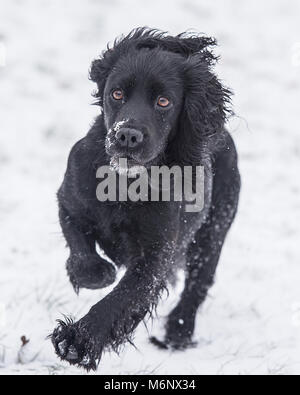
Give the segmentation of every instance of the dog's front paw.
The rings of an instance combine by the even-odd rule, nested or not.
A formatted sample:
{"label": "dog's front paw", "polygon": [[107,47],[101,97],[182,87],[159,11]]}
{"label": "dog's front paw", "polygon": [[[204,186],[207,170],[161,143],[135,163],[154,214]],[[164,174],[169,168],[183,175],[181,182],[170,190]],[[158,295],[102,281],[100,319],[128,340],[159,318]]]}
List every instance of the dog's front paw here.
{"label": "dog's front paw", "polygon": [[116,278],[116,270],[114,266],[97,255],[89,255],[80,254],[76,255],[73,255],[68,259],[67,264],[67,270],[72,284],[76,292],[78,293],[80,288],[93,289],[99,289],[107,287],[115,282]]}
{"label": "dog's front paw", "polygon": [[170,348],[174,350],[184,350],[191,347],[195,347],[196,343],[192,341],[195,323],[195,315],[191,312],[184,306],[177,306],[170,314],[167,320],[166,329],[166,334],[164,343]]}
{"label": "dog's front paw", "polygon": [[56,328],[51,336],[51,339],[56,352],[60,359],[68,362],[72,365],[76,365],[85,369],[88,371],[92,370],[96,370],[101,358],[102,348],[95,342],[86,329],[80,322],[76,323],[69,319],[66,319],[66,322],[62,321],[58,321],[59,323],[58,327]]}

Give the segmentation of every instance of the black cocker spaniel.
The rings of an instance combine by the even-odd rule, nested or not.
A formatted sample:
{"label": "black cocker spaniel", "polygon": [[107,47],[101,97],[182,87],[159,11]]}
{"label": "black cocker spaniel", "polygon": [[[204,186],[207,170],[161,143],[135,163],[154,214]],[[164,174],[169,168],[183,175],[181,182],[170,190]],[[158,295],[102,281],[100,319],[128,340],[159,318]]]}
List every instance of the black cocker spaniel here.
{"label": "black cocker spaniel", "polygon": [[[125,341],[132,342],[134,330],[145,317],[153,312],[175,269],[184,262],[186,274],[186,284],[179,303],[167,318],[164,340],[152,339],[153,343],[163,348],[183,349],[191,345],[197,310],[205,299],[213,281],[224,240],[236,214],[240,188],[240,179],[237,163],[237,154],[231,137],[224,127],[227,118],[230,114],[230,91],[224,87],[211,69],[217,60],[210,48],[216,44],[215,39],[186,33],[174,37],[149,28],[139,28],[117,41],[92,63],[90,77],[97,85],[96,102],[103,109],[88,134],[73,147],[64,180],[58,193],[60,222],[70,251],[67,267],[68,274],[76,292],[81,288],[96,289],[107,287],[115,282],[117,270],[123,265],[127,268],[125,275],[110,293],[90,310],[88,314],[77,322],[70,320],[60,321],[51,338],[59,358],[89,370],[97,368],[103,351],[109,349],[117,351]],[[178,201],[99,201],[96,192],[98,183],[97,170],[102,166],[111,166],[117,177],[121,177],[120,158],[128,160],[128,171],[143,166],[148,172],[153,166],[204,167],[204,206],[200,212],[187,212],[183,203]],[[110,259],[101,258],[96,249],[97,244]]]}

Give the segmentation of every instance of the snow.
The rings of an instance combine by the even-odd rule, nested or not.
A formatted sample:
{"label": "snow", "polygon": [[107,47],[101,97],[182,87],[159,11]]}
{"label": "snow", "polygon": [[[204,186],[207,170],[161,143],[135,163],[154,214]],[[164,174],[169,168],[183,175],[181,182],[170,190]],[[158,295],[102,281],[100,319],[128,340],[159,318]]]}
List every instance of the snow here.
{"label": "snow", "polygon": [[[128,344],[121,355],[105,354],[97,374],[300,374],[300,306],[299,221],[300,209],[299,160],[300,156],[299,103],[300,72],[299,51],[300,36],[299,23],[300,4],[298,0],[207,1],[173,0],[142,2],[138,0],[0,0],[0,39],[2,56],[0,70],[0,292],[0,374],[87,374],[58,360],[47,337],[63,313],[82,317],[106,292],[82,291],[78,298],[73,292],[64,269],[67,252],[58,222],[55,194],[64,174],[67,156],[72,145],[86,133],[99,109],[89,105],[93,100],[90,94],[94,87],[87,77],[90,63],[118,34],[130,31],[133,27],[146,25],[175,33],[190,29],[218,37],[222,59],[217,69],[219,75],[235,92],[234,107],[237,115],[228,125],[238,146],[243,185],[239,214],[223,251],[215,285],[198,315],[195,338],[199,346],[184,352],[171,353],[155,349],[148,341],[149,334],[143,324],[137,329],[136,349]],[[176,303],[182,283],[161,303],[158,313],[160,319],[148,324],[150,335],[161,335],[165,316]],[[21,336],[31,341],[22,347]]]}

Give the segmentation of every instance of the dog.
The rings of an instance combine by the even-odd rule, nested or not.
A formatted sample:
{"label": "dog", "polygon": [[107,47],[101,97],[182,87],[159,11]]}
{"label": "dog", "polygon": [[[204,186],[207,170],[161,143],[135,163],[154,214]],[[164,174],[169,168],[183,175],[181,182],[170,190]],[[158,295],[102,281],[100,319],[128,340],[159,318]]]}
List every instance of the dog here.
{"label": "dog", "polygon": [[[167,289],[174,270],[184,264],[186,276],[185,287],[178,304],[166,319],[166,331],[162,341],[152,337],[152,342],[161,348],[184,349],[192,345],[196,314],[214,281],[215,274],[224,241],[237,212],[241,181],[239,173],[237,152],[231,136],[225,128],[226,121],[231,114],[231,91],[222,84],[212,70],[218,59],[214,54],[215,39],[196,34],[185,33],[175,36],[149,28],[139,28],[115,41],[91,66],[90,79],[97,84],[96,102],[101,108],[101,112],[88,134],[74,146],[70,154],[66,174],[58,195],[60,224],[70,252],[66,269],[76,293],[82,288],[97,289],[108,287],[116,281],[117,270],[122,266],[126,268],[126,273],[112,291],[91,309],[88,314],[78,321],[68,319],[59,322],[52,335],[52,341],[58,356],[63,360],[88,370],[97,370],[103,351],[110,350],[118,352],[124,343],[133,341],[134,332],[139,323],[154,312],[162,294]],[[200,212],[186,212],[181,201],[114,201],[101,202],[96,198],[97,182],[97,169],[102,166],[110,166],[119,178],[122,170],[118,166],[119,158],[126,158],[130,170],[142,165],[147,171],[153,166],[202,166],[204,170],[204,206]],[[97,253],[97,245],[105,252],[105,259]]]}

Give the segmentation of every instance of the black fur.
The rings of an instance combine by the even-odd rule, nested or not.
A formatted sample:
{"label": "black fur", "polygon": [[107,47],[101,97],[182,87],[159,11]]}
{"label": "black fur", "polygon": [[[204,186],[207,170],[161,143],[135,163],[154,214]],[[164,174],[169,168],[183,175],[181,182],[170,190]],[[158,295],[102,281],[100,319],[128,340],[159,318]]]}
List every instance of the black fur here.
{"label": "black fur", "polygon": [[[213,39],[196,35],[184,34],[174,37],[155,30],[140,28],[121,38],[98,59],[93,62],[90,75],[98,87],[96,98],[103,111],[86,137],[77,143],[71,152],[64,181],[58,193],[60,222],[71,253],[66,268],[76,292],[82,287],[93,289],[105,287],[115,282],[117,269],[123,264],[127,269],[126,274],[112,292],[92,308],[79,322],[60,322],[51,339],[60,358],[89,370],[97,367],[103,350],[112,349],[117,351],[124,342],[131,341],[135,328],[158,303],[161,293],[167,288],[168,280],[178,263],[184,260],[186,269],[186,284],[178,306],[170,313],[166,325],[166,334],[163,341],[152,339],[154,343],[165,348],[183,349],[191,345],[197,311],[212,284],[224,240],[236,214],[240,185],[236,151],[231,137],[223,126],[229,114],[230,91],[223,86],[212,71],[212,66],[217,59],[209,48],[217,43]],[[108,164],[114,159],[126,156],[135,163],[148,167],[152,165],[205,166],[205,209],[200,213],[186,213],[182,204],[175,202],[100,203],[96,197],[97,180],[96,173],[99,166]],[[129,128],[143,132],[144,140],[137,148],[124,151],[116,137],[117,124],[123,120]],[[157,108],[156,101],[159,95],[166,96],[172,101],[168,108]],[[124,100],[116,102],[112,97],[112,90],[119,88],[124,94]],[[116,266],[100,257],[96,251],[97,243]]]}

